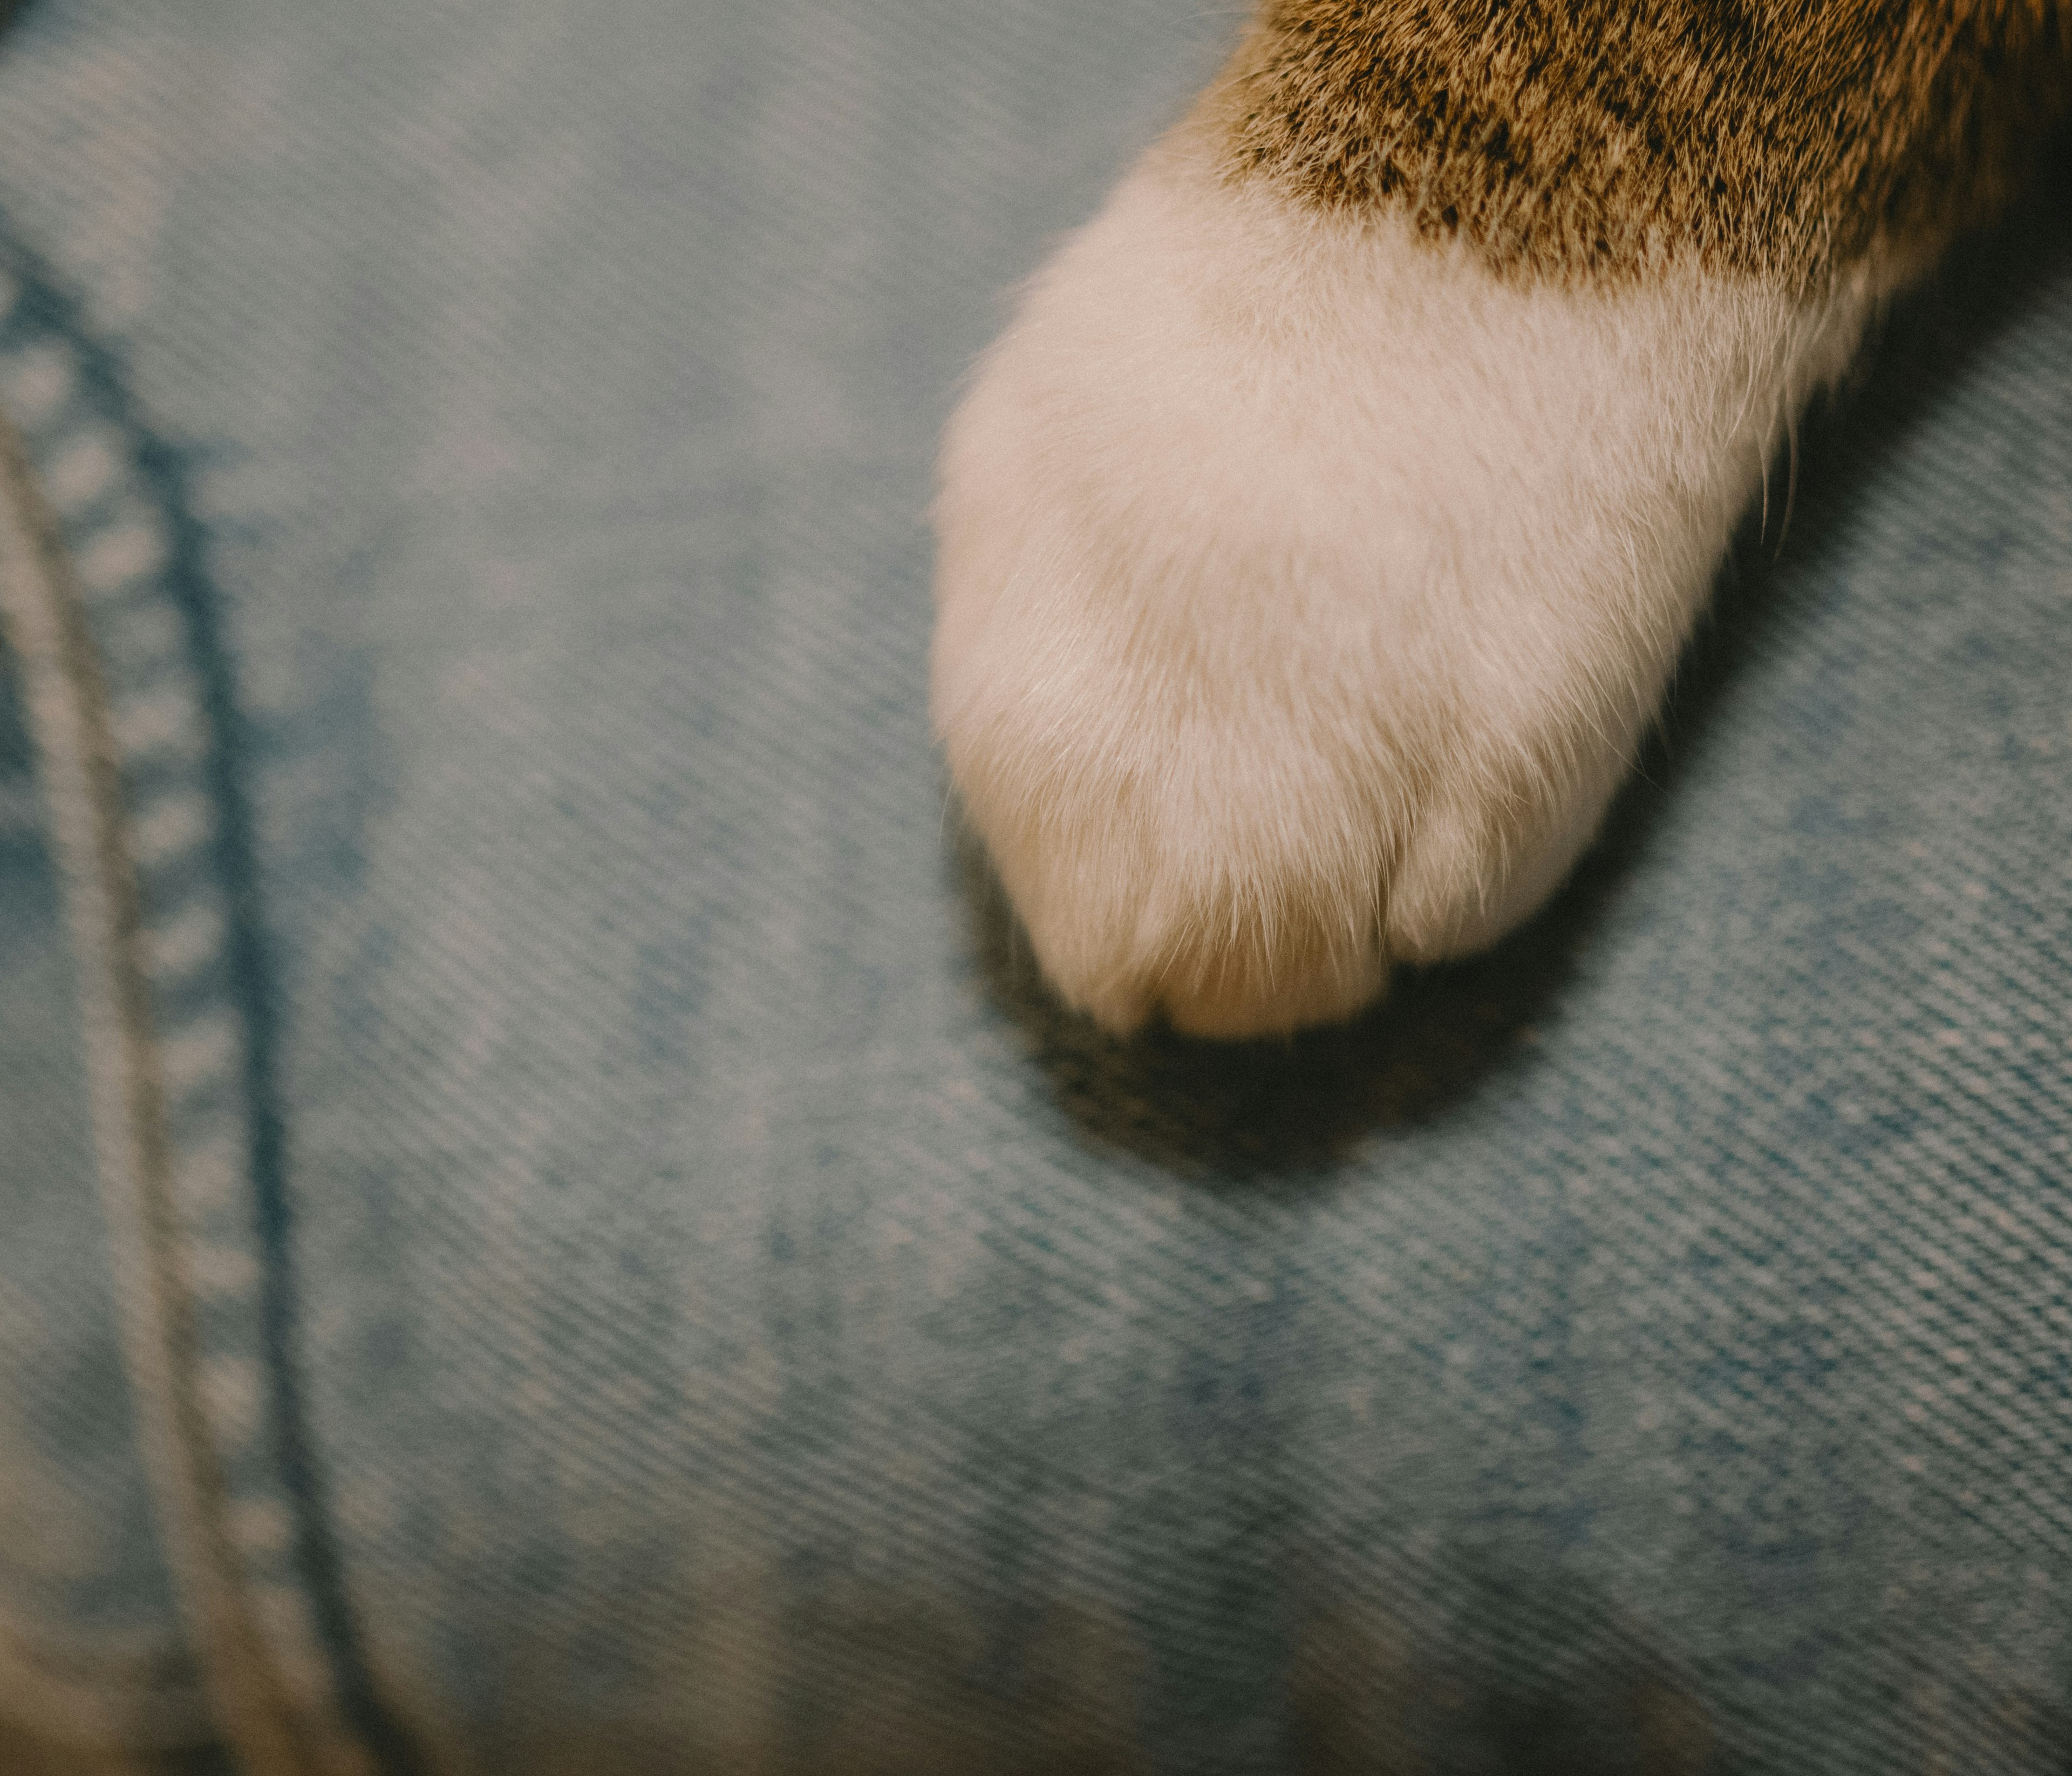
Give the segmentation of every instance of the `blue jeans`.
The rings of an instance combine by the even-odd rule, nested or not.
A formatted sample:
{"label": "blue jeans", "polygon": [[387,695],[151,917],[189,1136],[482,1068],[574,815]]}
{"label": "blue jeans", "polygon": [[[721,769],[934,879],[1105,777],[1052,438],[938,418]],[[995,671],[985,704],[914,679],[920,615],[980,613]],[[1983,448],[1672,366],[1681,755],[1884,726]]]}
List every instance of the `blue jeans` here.
{"label": "blue jeans", "polygon": [[125,4],[34,0],[0,49],[0,1769],[487,1776],[718,1772],[2060,1772],[2072,1710],[2072,260],[2062,154],[2039,199],[1894,319],[1845,415],[1800,441],[1789,532],[1750,523],[1655,746],[1599,846],[1551,910],[1485,960],[1416,975],[1359,1025],[1280,1045],[1112,1044],[1054,1007],[946,807],[924,709],[931,454],[954,387],[1022,276],[1212,66],[1231,20],[1177,0],[832,0]]}

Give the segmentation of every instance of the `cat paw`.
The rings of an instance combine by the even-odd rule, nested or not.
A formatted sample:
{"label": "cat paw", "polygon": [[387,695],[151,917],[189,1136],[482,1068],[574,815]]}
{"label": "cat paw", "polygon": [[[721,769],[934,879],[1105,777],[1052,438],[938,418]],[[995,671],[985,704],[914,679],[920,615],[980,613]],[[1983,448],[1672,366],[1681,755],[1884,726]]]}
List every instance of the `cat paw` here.
{"label": "cat paw", "polygon": [[1635,750],[1772,445],[1805,395],[1845,364],[1875,298],[1866,284],[1808,298],[1682,266],[1614,286],[1577,288],[1499,280],[1460,245],[1426,239],[1389,215],[1321,212],[1224,176],[1184,134],[1157,149],[1034,281],[949,425],[941,468],[933,712],[965,812],[985,842],[1045,973],[1067,1001],[1117,1032],[1161,1014],[1186,1032],[1240,1038],[1346,1018],[1383,992],[1392,964],[1461,956],[1488,946],[1540,906],[1589,841]]}

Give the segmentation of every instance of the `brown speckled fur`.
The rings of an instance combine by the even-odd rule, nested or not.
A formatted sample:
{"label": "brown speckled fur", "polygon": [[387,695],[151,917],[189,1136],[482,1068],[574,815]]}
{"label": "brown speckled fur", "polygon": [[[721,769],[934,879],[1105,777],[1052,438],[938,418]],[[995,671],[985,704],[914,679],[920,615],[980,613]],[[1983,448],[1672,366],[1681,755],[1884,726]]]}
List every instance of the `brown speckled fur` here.
{"label": "brown speckled fur", "polygon": [[1202,119],[1220,132],[1232,176],[1271,178],[1303,202],[1335,207],[1404,206],[1426,232],[1463,236],[1506,274],[1615,281],[1672,256],[1809,287],[1872,251],[1925,258],[1958,228],[1996,208],[2072,84],[2072,0],[1271,0],[1207,101]]}

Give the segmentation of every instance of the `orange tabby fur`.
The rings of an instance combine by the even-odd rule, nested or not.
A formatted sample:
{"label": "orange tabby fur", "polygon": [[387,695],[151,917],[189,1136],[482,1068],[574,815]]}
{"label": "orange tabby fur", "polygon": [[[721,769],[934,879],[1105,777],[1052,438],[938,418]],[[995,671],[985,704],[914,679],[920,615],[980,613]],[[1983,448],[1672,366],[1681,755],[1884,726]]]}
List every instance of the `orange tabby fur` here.
{"label": "orange tabby fur", "polygon": [[1692,254],[1709,270],[1753,273],[1807,289],[1866,253],[1930,256],[1955,226],[1985,219],[2005,197],[2072,81],[2072,10],[2058,0],[1270,0],[1207,103],[1233,175],[1265,178],[1309,204],[1399,208],[1429,234],[1462,236],[1499,270],[1568,277],[1630,276],[1667,257]]}

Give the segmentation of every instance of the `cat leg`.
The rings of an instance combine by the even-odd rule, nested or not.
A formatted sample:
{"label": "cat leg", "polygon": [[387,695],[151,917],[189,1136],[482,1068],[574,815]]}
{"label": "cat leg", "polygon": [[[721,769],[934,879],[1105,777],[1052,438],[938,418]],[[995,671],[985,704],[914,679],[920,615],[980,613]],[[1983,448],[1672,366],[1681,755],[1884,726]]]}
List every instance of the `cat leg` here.
{"label": "cat leg", "polygon": [[1881,238],[1810,267],[1635,236],[1616,264],[1591,264],[1587,228],[1577,263],[1522,256],[1388,197],[1330,201],[1248,164],[1241,150],[1252,87],[1231,82],[1147,158],[1034,281],[949,426],[941,469],[933,711],[966,814],[985,840],[1045,972],[1066,1000],[1119,1032],[1161,1014],[1183,1031],[1241,1037],[1344,1018],[1383,991],[1390,965],[1471,954],[1529,915],[1589,844],[1646,730],[1736,524],[1794,411],[1847,364],[1877,304],[1922,255]]}

